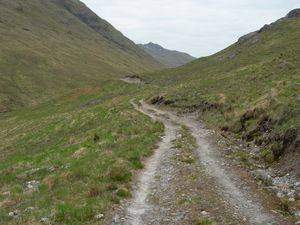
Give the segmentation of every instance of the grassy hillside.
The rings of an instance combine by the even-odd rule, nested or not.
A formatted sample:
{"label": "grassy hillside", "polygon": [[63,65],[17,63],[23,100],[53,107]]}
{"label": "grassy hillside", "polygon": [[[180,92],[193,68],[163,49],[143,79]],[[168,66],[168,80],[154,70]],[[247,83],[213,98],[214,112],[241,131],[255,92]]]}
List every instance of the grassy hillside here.
{"label": "grassy hillside", "polygon": [[152,71],[161,67],[161,65],[118,31],[113,28],[110,24],[97,16],[78,0],[1,0],[0,6],[0,112],[8,111],[16,107],[36,103],[78,87],[100,84],[98,82],[110,78],[139,72]]}
{"label": "grassy hillside", "polygon": [[[121,199],[130,196],[130,184],[132,172],[143,167],[141,160],[150,154],[163,130],[162,126],[132,109],[128,101],[139,92],[139,87],[128,85],[118,80],[120,77],[158,69],[162,66],[108,23],[97,16],[78,0],[2,0],[0,4],[0,155],[0,224],[108,224],[110,219],[109,210]],[[98,219],[94,217],[104,213],[104,218]]]}
{"label": "grassy hillside", "polygon": [[270,25],[265,26],[260,30],[244,36],[236,43],[224,50],[212,56],[199,59],[179,68],[171,69],[145,75],[146,80],[161,87],[160,92],[154,94],[164,96],[164,104],[182,111],[198,111],[205,120],[214,127],[218,127],[224,131],[232,131],[248,141],[254,141],[265,149],[263,153],[269,159],[279,159],[283,154],[292,155],[292,159],[287,163],[292,166],[297,166],[300,173],[299,160],[294,154],[300,154],[299,134],[300,120],[300,16],[300,10],[295,10],[286,17]]}
{"label": "grassy hillside", "polygon": [[[154,123],[147,117],[137,112],[130,106],[129,101],[138,91],[138,87],[117,81],[108,81],[96,88],[85,88],[44,103],[35,107],[26,108],[6,114],[0,121],[0,218],[1,224],[41,224],[42,217],[52,224],[109,224],[110,216],[108,210],[121,199],[130,195],[130,185],[132,170],[142,168],[141,159],[150,154],[163,130],[161,123]],[[94,217],[98,214],[104,214],[104,218],[99,221]],[[9,216],[9,212],[16,212],[15,217]]]}
{"label": "grassy hillside", "polygon": [[148,53],[155,59],[160,62],[167,67],[170,68],[181,66],[196,59],[192,56],[186,53],[181,52],[172,50],[168,50],[157,44],[151,43],[147,43],[149,44],[141,44],[139,45],[142,49]]}

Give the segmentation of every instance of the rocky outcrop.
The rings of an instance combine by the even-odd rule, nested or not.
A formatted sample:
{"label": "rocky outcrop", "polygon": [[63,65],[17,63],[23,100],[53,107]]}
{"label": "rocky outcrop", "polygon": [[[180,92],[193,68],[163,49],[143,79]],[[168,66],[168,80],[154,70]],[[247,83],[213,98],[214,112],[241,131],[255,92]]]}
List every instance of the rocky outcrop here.
{"label": "rocky outcrop", "polygon": [[251,43],[254,43],[258,41],[259,40],[257,34],[258,36],[258,32],[256,31],[254,32],[252,32],[243,36],[240,38],[239,37],[238,43],[244,43],[248,41],[251,41]]}
{"label": "rocky outcrop", "polygon": [[286,18],[293,18],[300,17],[300,9],[295,9],[293,10],[287,14]]}
{"label": "rocky outcrop", "polygon": [[271,30],[274,26],[274,25],[283,21],[287,19],[293,18],[297,18],[300,17],[300,9],[295,9],[291,11],[286,16],[273,23],[264,25],[260,30],[249,33],[239,38],[238,42],[239,44],[243,43],[248,42],[251,44],[253,44],[259,41],[259,34],[266,31]]}

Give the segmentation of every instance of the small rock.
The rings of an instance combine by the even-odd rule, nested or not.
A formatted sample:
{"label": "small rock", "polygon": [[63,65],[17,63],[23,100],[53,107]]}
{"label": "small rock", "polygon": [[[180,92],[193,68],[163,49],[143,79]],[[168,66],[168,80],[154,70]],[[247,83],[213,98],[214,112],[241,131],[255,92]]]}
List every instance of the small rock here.
{"label": "small rock", "polygon": [[27,207],[25,210],[25,212],[31,212],[36,208],[32,207]]}
{"label": "small rock", "polygon": [[55,167],[53,166],[51,166],[47,168],[49,172],[54,172],[55,171]]}
{"label": "small rock", "polygon": [[102,214],[98,214],[93,217],[97,220],[100,220],[104,218],[104,215]]}
{"label": "small rock", "polygon": [[283,198],[284,196],[284,194],[280,192],[278,192],[277,195],[278,198]]}
{"label": "small rock", "polygon": [[204,211],[203,211],[200,213],[204,216],[208,216],[208,212]]}
{"label": "small rock", "polygon": [[41,219],[40,222],[43,223],[48,223],[49,221],[49,219],[45,217]]}
{"label": "small rock", "polygon": [[289,202],[295,202],[295,198],[289,198]]}
{"label": "small rock", "polygon": [[10,194],[10,192],[8,191],[4,192],[1,194],[4,196],[9,196]]}
{"label": "small rock", "polygon": [[300,221],[298,221],[294,224],[296,225],[300,225]]}
{"label": "small rock", "polygon": [[40,184],[40,182],[35,180],[31,181],[29,181],[25,182],[25,188],[29,190],[32,190],[37,189]]}
{"label": "small rock", "polygon": [[289,191],[287,195],[288,195],[289,198],[294,198],[295,196],[295,190],[290,190],[292,191]]}
{"label": "small rock", "polygon": [[19,211],[21,210],[16,210],[12,212],[9,212],[8,216],[9,215],[11,217],[18,218],[19,217],[21,212]]}

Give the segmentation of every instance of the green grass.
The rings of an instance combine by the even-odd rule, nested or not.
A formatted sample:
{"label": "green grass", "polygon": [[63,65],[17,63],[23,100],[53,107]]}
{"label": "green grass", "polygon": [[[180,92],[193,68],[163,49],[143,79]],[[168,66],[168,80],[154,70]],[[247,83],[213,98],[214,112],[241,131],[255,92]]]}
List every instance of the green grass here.
{"label": "green grass", "polygon": [[212,220],[206,219],[199,219],[195,221],[194,224],[197,225],[211,225],[216,224],[211,221]]}
{"label": "green grass", "polygon": [[182,154],[180,155],[178,160],[184,163],[191,164],[193,164],[195,161],[193,154],[194,149],[195,151],[196,145],[196,141],[194,137],[192,135],[188,127],[184,126],[182,126],[180,130],[179,135],[173,143],[173,148],[180,149]]}
{"label": "green grass", "polygon": [[[132,171],[143,167],[141,159],[150,155],[163,129],[162,125],[135,111],[129,103],[130,98],[139,91],[139,87],[115,81],[107,81],[97,88],[85,88],[59,98],[34,107],[24,108],[15,112],[9,113],[0,119],[1,132],[0,137],[1,154],[0,159],[0,202],[9,200],[13,202],[12,206],[0,208],[0,221],[5,224],[15,224],[16,220],[9,217],[8,213],[16,209],[22,210],[19,223],[25,224],[30,222],[34,224],[39,222],[41,218],[46,217],[56,224],[94,224],[94,216],[98,213],[106,214],[107,210],[123,198],[130,196],[130,183],[132,175]],[[25,182],[35,180],[41,182],[37,191],[29,192],[24,189]],[[32,212],[26,212],[27,207],[36,207]],[[2,195],[7,191],[11,192],[9,196]]]}

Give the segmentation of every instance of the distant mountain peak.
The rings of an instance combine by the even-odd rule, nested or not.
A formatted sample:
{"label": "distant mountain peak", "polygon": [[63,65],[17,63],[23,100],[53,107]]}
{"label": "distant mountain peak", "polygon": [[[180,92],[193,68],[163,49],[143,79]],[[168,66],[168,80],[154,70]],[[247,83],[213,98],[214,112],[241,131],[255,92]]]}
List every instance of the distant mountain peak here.
{"label": "distant mountain peak", "polygon": [[152,42],[150,42],[146,44],[140,44],[139,46],[145,51],[149,54],[155,59],[164,65],[170,68],[177,67],[185,64],[195,59],[194,57],[186,53],[181,52],[173,50],[170,50],[166,49],[160,45]]}
{"label": "distant mountain peak", "polygon": [[150,42],[144,45],[144,46],[151,49],[162,50],[164,49],[161,45],[153,43],[154,42]]}

